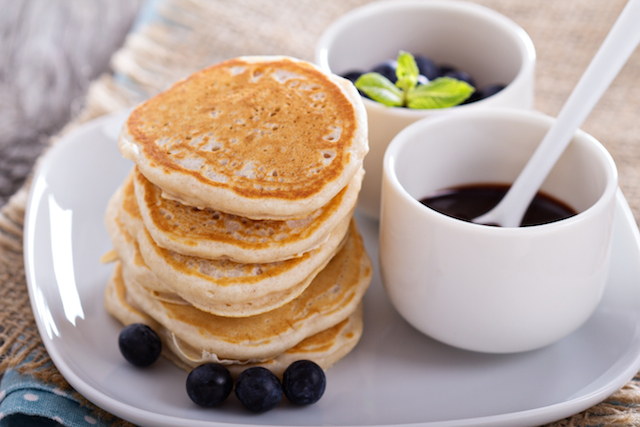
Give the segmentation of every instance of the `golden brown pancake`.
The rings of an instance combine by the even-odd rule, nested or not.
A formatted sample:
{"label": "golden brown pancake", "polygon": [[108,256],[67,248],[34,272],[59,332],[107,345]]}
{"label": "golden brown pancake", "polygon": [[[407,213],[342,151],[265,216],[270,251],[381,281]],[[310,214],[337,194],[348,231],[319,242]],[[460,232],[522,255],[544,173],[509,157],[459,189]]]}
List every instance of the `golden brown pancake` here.
{"label": "golden brown pancake", "polygon": [[115,267],[105,289],[104,304],[107,311],[125,325],[136,323],[143,323],[149,326],[156,332],[160,331],[161,325],[152,318],[140,310],[133,307],[127,300],[127,292],[122,277],[122,270],[120,262],[116,262]]}
{"label": "golden brown pancake", "polygon": [[133,306],[127,297],[126,287],[122,278],[120,264],[117,264],[113,274],[105,289],[105,306],[108,312],[125,325],[136,323],[143,323],[148,325],[158,333],[163,342],[163,355],[180,367],[188,371],[201,364],[209,362],[225,364],[235,378],[244,370],[254,366],[261,366],[269,369],[276,375],[281,377],[285,369],[296,360],[311,360],[326,370],[352,350],[360,339],[363,327],[362,318],[362,304],[346,319],[334,326],[309,337],[274,358],[258,361],[241,361],[221,360],[213,355],[203,355],[202,350],[197,350],[176,338],[173,334],[139,309]]}
{"label": "golden brown pancake", "polygon": [[305,217],[330,202],[355,176],[368,149],[366,115],[361,98],[352,84],[343,78],[323,72],[313,64],[288,57],[242,57],[223,62],[198,72],[135,108],[124,126],[119,139],[119,148],[124,156],[134,161],[144,176],[163,190],[165,196],[191,206],[211,209],[253,219],[285,219]]}
{"label": "golden brown pancake", "polygon": [[[210,362],[225,364],[235,379],[243,370],[256,366],[266,367],[277,376],[281,378],[287,367],[292,363],[298,360],[312,360],[325,370],[329,369],[334,364],[348,354],[356,345],[361,337],[363,329],[362,312],[362,302],[351,315],[341,322],[334,326],[309,337],[277,356],[266,360],[256,361],[241,361],[235,362],[224,360],[220,361],[217,357],[203,356],[202,352],[181,343],[170,333],[166,337],[166,345],[172,354],[171,360],[179,366],[188,371],[201,364]],[[164,328],[164,334],[169,332]]]}
{"label": "golden brown pancake", "polygon": [[134,305],[174,334],[182,342],[193,348],[200,349],[221,359],[244,360],[273,358],[308,337],[342,322],[356,309],[370,282],[372,273],[370,260],[366,254],[357,230],[353,224],[345,246],[315,278],[309,287],[295,299],[278,308],[256,316],[235,318],[212,315],[189,305],[168,303],[157,299],[153,294],[137,283],[123,264],[122,271],[128,297]]}
{"label": "golden brown pancake", "polygon": [[351,219],[348,215],[330,235],[329,240],[316,249],[299,257],[284,261],[259,264],[242,264],[227,260],[211,260],[183,255],[158,247],[145,229],[132,191],[128,193],[119,189],[112,197],[108,205],[105,220],[115,250],[126,265],[132,264],[131,271],[137,282],[146,288],[154,291],[174,293],[200,309],[219,316],[238,317],[251,316],[274,309],[296,298],[339,250],[346,240],[346,235]]}
{"label": "golden brown pancake", "polygon": [[241,263],[261,263],[279,261],[299,256],[318,247],[328,239],[330,234],[354,209],[363,176],[363,170],[359,171],[349,184],[325,206],[321,207],[305,218],[294,220],[254,220],[206,208],[201,210],[161,197],[162,190],[144,177],[135,167],[132,180],[128,178],[125,182],[124,192],[129,195],[134,184],[137,202],[145,227],[158,246],[186,255],[212,259],[224,258]]}

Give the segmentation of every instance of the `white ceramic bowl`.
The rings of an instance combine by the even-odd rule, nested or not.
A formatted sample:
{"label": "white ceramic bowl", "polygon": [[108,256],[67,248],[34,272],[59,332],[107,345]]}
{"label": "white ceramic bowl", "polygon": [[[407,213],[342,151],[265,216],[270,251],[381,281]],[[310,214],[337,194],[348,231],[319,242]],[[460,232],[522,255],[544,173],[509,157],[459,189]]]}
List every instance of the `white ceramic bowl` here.
{"label": "white ceramic bowl", "polygon": [[455,219],[424,206],[418,200],[443,189],[478,183],[512,183],[554,120],[538,112],[510,109],[483,109],[416,122],[398,133],[385,153],[380,228],[380,263],[383,282],[393,305],[408,322],[427,335],[454,346],[482,352],[519,352],[546,346],[573,332],[585,322],[595,309],[603,293],[608,272],[617,177],[616,167],[610,155],[598,141],[582,131],[578,132],[542,186],[543,192],[570,205],[579,214],[553,223],[527,227],[503,228],[480,225]]}
{"label": "white ceramic bowl", "polygon": [[388,107],[368,99],[363,100],[368,114],[370,151],[364,162],[366,173],[358,205],[359,209],[370,217],[379,218],[380,186],[384,151],[393,137],[408,124],[425,117],[492,106],[523,108],[533,108],[535,55],[533,43],[524,30],[511,20],[495,11],[473,3],[450,0],[403,0],[399,1],[376,2],[353,10],[341,17],[325,30],[316,47],[316,62],[325,69],[340,75],[352,70],[366,71],[387,60],[396,58],[400,50],[428,56],[438,64],[449,64],[470,73],[480,87],[495,83],[505,84],[506,88],[493,96],[477,102],[442,110],[416,110]]}

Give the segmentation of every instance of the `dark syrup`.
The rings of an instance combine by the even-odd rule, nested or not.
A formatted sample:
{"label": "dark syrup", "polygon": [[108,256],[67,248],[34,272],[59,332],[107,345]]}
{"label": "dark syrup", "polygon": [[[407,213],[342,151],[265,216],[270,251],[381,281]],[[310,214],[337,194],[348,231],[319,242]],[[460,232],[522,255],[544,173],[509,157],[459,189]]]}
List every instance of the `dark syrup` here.
{"label": "dark syrup", "polygon": [[[419,200],[421,203],[443,214],[465,221],[469,221],[487,212],[499,202],[509,189],[509,185],[491,184],[481,184],[452,188],[443,190]],[[521,226],[539,225],[553,222],[576,215],[575,211],[564,203],[539,191],[525,214]]]}

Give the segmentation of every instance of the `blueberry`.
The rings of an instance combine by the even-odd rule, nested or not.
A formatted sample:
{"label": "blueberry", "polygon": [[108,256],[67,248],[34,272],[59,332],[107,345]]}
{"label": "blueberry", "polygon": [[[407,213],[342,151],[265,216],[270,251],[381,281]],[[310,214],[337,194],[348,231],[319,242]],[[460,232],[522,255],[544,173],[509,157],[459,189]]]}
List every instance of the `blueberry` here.
{"label": "blueberry", "polygon": [[417,55],[414,57],[420,73],[420,74],[424,75],[427,79],[432,80],[436,78],[440,75],[440,70],[438,66],[429,58],[421,55]]}
{"label": "blueberry", "polygon": [[240,374],[236,382],[235,391],[236,396],[245,407],[253,412],[264,412],[273,409],[280,401],[282,397],[282,386],[278,378],[272,372],[265,368],[261,367],[253,367],[247,369]]}
{"label": "blueberry", "polygon": [[444,76],[448,73],[456,71],[456,68],[452,66],[448,65],[440,65],[439,68],[439,72],[438,77],[440,77]]}
{"label": "blueberry", "polygon": [[466,104],[478,101],[484,99],[497,93],[502,90],[506,86],[499,84],[494,84],[486,86],[482,89],[475,92],[466,100],[462,104]]}
{"label": "blueberry", "polygon": [[480,91],[482,96],[482,98],[486,98],[495,94],[499,92],[503,89],[505,88],[505,86],[500,84],[493,84],[485,87]]}
{"label": "blueberry", "polygon": [[450,77],[458,80],[467,82],[470,86],[476,87],[476,85],[473,79],[470,74],[464,71],[457,70],[453,70],[448,72],[443,75],[446,77]]}
{"label": "blueberry", "polygon": [[148,366],[154,363],[160,357],[162,346],[161,341],[157,333],[148,326],[141,323],[136,323],[126,326],[120,333],[118,341],[120,350],[124,358],[133,365],[141,367]]}
{"label": "blueberry", "polygon": [[394,84],[397,80],[396,71],[397,65],[397,61],[391,60],[378,65],[371,70],[372,72],[376,72],[382,75],[388,79]]}
{"label": "blueberry", "polygon": [[312,404],[318,401],[322,396],[325,390],[326,384],[326,377],[322,368],[312,361],[306,360],[300,360],[291,364],[285,371],[283,377],[283,388],[285,396],[293,403],[300,405]]}
{"label": "blueberry", "polygon": [[230,394],[233,388],[233,381],[230,373],[228,369],[220,364],[212,363],[206,363],[193,369],[188,376],[186,382],[186,387],[187,393],[193,402],[201,406],[208,407],[216,406],[222,403]]}
{"label": "blueberry", "polygon": [[427,77],[421,74],[419,75],[418,76],[417,83],[420,84],[424,85],[428,83],[429,83],[429,81]]}
{"label": "blueberry", "polygon": [[353,83],[355,84],[355,82],[363,73],[359,71],[350,71],[346,73],[341,76],[349,80]]}
{"label": "blueberry", "polygon": [[466,104],[472,103],[480,100],[484,98],[483,97],[481,93],[481,91],[475,91],[464,101],[462,103],[463,105]]}

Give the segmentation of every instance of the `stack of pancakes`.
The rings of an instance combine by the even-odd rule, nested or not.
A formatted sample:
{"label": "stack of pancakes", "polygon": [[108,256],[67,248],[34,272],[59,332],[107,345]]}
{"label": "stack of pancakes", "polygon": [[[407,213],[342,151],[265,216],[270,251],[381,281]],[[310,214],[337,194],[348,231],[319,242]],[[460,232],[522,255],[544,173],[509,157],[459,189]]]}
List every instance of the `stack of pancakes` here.
{"label": "stack of pancakes", "polygon": [[117,263],[105,294],[106,309],[124,324],[144,322],[158,332],[164,343],[164,355],[186,370],[206,362],[224,363],[236,375],[248,366],[263,365],[279,376],[292,361],[309,358],[326,369],[354,348],[362,332],[362,298],[373,272],[352,215],[363,176],[362,161],[368,149],[365,112],[360,96],[348,80],[324,73],[308,62],[286,57],[241,57],[204,69],[137,107],[125,123],[117,145],[124,156],[135,162],[135,167],[108,203],[106,221]]}

